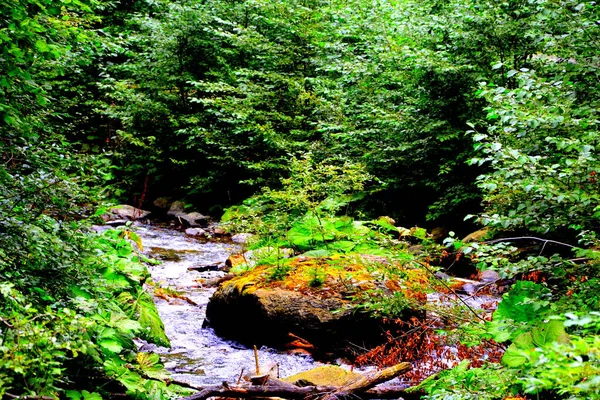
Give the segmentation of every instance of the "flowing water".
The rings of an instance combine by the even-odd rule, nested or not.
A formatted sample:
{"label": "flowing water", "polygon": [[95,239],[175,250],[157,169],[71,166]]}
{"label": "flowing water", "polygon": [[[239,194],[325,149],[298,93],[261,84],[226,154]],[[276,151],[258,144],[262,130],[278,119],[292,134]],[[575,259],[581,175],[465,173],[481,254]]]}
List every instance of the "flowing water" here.
{"label": "flowing water", "polygon": [[[181,231],[150,225],[140,225],[135,229],[142,239],[146,255],[161,261],[161,265],[149,265],[148,268],[155,283],[162,287],[176,290],[196,304],[192,304],[185,299],[173,298],[165,299],[155,296],[155,303],[165,326],[165,331],[171,342],[171,348],[158,347],[144,342],[139,344],[141,350],[158,353],[175,380],[198,386],[237,382],[241,374],[252,374],[255,370],[253,350],[234,342],[225,340],[217,336],[212,329],[203,327],[206,307],[211,296],[215,289],[202,286],[202,280],[220,277],[225,273],[221,271],[211,271],[199,272],[190,268],[206,266],[223,265],[230,254],[240,250],[238,245],[228,242],[208,241],[187,236]],[[259,353],[260,366],[278,365],[280,377],[287,376],[322,365],[306,355],[294,355],[282,353],[268,348],[260,348]],[[441,353],[433,358],[439,366],[450,367],[458,362],[457,349],[453,346],[444,346]],[[482,304],[497,301],[497,297],[481,296],[461,296],[472,308],[481,310]],[[428,299],[429,304],[451,305],[447,298],[438,294],[429,294]],[[387,384],[404,384],[402,378],[397,378]],[[427,365],[420,366],[416,363],[415,368],[428,368]],[[254,329],[251,325],[240,329]],[[364,371],[372,368],[360,368]]]}
{"label": "flowing water", "polygon": [[[171,343],[171,349],[147,344],[141,344],[142,350],[157,352],[175,380],[198,386],[236,382],[243,370],[244,374],[254,372],[255,368],[253,350],[231,341],[227,341],[217,336],[211,328],[203,328],[206,306],[215,288],[204,288],[198,280],[219,277],[225,274],[220,271],[198,272],[187,268],[210,265],[223,264],[230,254],[238,249],[236,244],[197,240],[176,230],[147,225],[141,225],[135,229],[142,239],[146,254],[163,262],[159,265],[148,265],[154,283],[176,290],[197,304],[191,304],[183,299],[166,299],[155,298],[155,302]],[[284,354],[267,348],[260,348],[259,353],[260,365],[278,364],[280,376],[286,376],[321,365],[308,356]],[[248,326],[241,329],[253,329]]]}

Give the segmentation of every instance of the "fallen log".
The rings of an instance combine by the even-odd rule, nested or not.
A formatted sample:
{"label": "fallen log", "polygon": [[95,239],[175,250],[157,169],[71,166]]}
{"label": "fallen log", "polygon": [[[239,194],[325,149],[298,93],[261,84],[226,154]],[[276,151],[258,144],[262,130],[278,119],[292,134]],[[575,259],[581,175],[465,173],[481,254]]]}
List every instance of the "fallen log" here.
{"label": "fallen log", "polygon": [[[192,395],[181,399],[182,400],[204,400],[213,397],[238,398],[246,399],[270,397],[277,397],[294,400],[302,400],[309,397],[314,398],[333,393],[340,388],[334,387],[321,387],[313,386],[299,387],[289,384],[289,387],[269,386],[251,386],[225,385],[226,384],[207,387]],[[402,398],[405,400],[419,400],[424,393],[417,392],[411,393],[406,392],[405,388],[390,387],[381,389],[370,389],[360,393],[353,393],[352,398],[371,399],[395,399]]]}
{"label": "fallen log", "polygon": [[411,370],[412,368],[411,364],[407,362],[401,363],[383,370],[366,374],[356,380],[346,385],[342,386],[335,391],[324,396],[322,400],[333,400],[351,395],[358,392],[365,391],[381,383],[385,382]]}
{"label": "fallen log", "polygon": [[203,287],[216,287],[223,282],[233,279],[236,275],[230,274],[223,275],[225,276],[209,279],[204,279],[200,281]]}
{"label": "fallen log", "polygon": [[202,388],[196,388],[200,391],[181,400],[203,400],[213,397],[242,398],[277,397],[295,400],[310,398],[322,398],[322,400],[332,400],[349,396],[367,399],[384,399],[401,397],[407,400],[420,398],[421,393],[407,393],[404,388],[393,388],[371,389],[375,386],[403,374],[411,369],[410,363],[401,363],[378,372],[368,373],[349,383],[340,387],[307,386],[301,387],[270,377],[262,386],[250,386],[230,385],[225,382],[221,385]]}

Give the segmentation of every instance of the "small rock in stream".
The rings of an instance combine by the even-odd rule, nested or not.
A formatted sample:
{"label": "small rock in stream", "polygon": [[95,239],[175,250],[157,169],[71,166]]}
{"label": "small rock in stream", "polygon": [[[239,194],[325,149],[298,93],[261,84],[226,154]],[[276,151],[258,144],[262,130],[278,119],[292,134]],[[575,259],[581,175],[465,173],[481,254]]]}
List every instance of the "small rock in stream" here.
{"label": "small rock in stream", "polygon": [[126,225],[129,221],[130,220],[122,219],[118,219],[114,220],[110,220],[105,222],[106,225],[113,227],[121,226]]}
{"label": "small rock in stream", "polygon": [[439,271],[435,273],[435,275],[436,277],[442,280],[449,280],[452,278],[447,274],[443,272]]}
{"label": "small rock in stream", "polygon": [[498,272],[491,270],[485,270],[480,273],[480,280],[483,282],[495,282],[499,280],[500,280],[500,276]]}
{"label": "small rock in stream", "polygon": [[206,235],[206,231],[204,229],[200,228],[188,228],[185,230],[185,234],[191,236],[204,236]]}
{"label": "small rock in stream", "polygon": [[227,235],[227,231],[223,228],[219,227],[215,227],[213,231],[213,234],[216,236],[222,236]]}
{"label": "small rock in stream", "polygon": [[255,235],[253,235],[249,233],[240,233],[232,236],[231,240],[235,243],[241,244],[245,244]]}
{"label": "small rock in stream", "polygon": [[215,263],[203,265],[194,266],[188,267],[188,270],[192,270],[200,272],[211,271],[217,271],[221,269],[224,267],[224,263]]}

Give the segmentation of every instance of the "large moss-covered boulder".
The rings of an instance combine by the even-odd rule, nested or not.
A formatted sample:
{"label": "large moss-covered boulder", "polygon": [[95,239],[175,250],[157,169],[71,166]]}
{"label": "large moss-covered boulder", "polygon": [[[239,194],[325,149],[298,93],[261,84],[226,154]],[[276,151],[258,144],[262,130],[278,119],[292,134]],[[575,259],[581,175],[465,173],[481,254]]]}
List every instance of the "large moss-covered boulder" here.
{"label": "large moss-covered boulder", "polygon": [[[352,350],[382,343],[382,335],[388,327],[385,319],[378,315],[359,311],[353,299],[371,290],[393,290],[395,286],[375,279],[364,266],[338,260],[332,268],[320,264],[318,273],[320,277],[319,285],[315,288],[315,265],[321,261],[314,259],[295,259],[290,261],[290,270],[284,280],[272,280],[275,266],[260,266],[225,283],[215,292],[208,305],[206,323],[215,330],[218,335],[247,344],[266,345],[282,348],[300,339],[304,347],[317,357],[328,355],[351,355]],[[413,309],[406,309],[402,319],[421,314]]]}
{"label": "large moss-covered boulder", "polygon": [[218,290],[212,297],[207,309],[207,322],[219,335],[249,344],[265,344],[277,347],[283,347],[295,339],[291,334],[301,338],[323,352],[343,350],[351,339],[360,343],[369,337],[372,342],[374,334],[379,332],[377,321],[359,313],[355,313],[348,309],[344,310],[345,301],[338,299],[320,299],[297,292],[278,288],[272,289],[240,288],[234,285],[226,285]]}

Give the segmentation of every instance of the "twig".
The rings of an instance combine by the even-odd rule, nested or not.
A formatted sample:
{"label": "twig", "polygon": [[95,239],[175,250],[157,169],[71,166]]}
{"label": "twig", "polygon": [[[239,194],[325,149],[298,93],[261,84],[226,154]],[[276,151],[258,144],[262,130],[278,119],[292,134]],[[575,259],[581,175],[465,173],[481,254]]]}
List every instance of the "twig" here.
{"label": "twig", "polygon": [[541,256],[545,249],[548,242],[547,241],[545,242],[544,243],[538,255],[539,256]]}
{"label": "twig", "polygon": [[591,260],[591,258],[585,257],[580,257],[578,258],[569,259],[566,261],[573,262],[583,261],[587,261]]}
{"label": "twig", "polygon": [[54,397],[46,396],[31,396],[27,395],[21,396],[14,395],[10,393],[6,392],[5,394],[6,396],[14,399],[33,400],[54,400]]}
{"label": "twig", "polygon": [[183,387],[191,389],[198,390],[198,387],[192,384],[185,382],[172,379],[170,379],[169,382],[169,384],[174,384]]}
{"label": "twig", "polygon": [[259,364],[258,351],[256,345],[253,346],[254,352],[255,363],[256,369],[256,375],[260,375],[260,368]]}
{"label": "twig", "polygon": [[495,284],[499,281],[498,280],[494,280],[494,281],[486,283],[477,288],[474,292],[470,297],[470,298],[474,299],[480,291]]}
{"label": "twig", "polygon": [[424,267],[427,272],[428,272],[434,277],[462,303],[464,304],[464,306],[480,320],[483,322],[487,321],[482,317],[470,306],[448,285],[441,279],[436,276],[435,274],[429,267],[426,263],[419,261],[415,261]]}
{"label": "twig", "polygon": [[9,159],[7,159],[9,160],[5,162],[4,165],[8,165],[13,159],[14,158],[14,154],[15,153],[11,152],[11,155]]}
{"label": "twig", "polygon": [[238,384],[239,385],[243,376],[243,374],[245,370],[245,368],[242,368],[238,377],[236,384]]}
{"label": "twig", "polygon": [[365,374],[354,381],[339,388],[323,397],[323,400],[335,400],[341,397],[344,397],[365,391],[381,383],[385,382],[411,370],[412,368],[411,364],[407,362],[403,362],[383,370],[372,373]]}
{"label": "twig", "polygon": [[531,236],[522,236],[520,237],[515,237],[503,238],[486,241],[483,243],[490,244],[505,242],[509,241],[526,240],[532,240],[544,242],[544,247],[547,243],[551,243],[571,248],[575,248],[578,247],[565,243],[553,240],[540,238]]}

